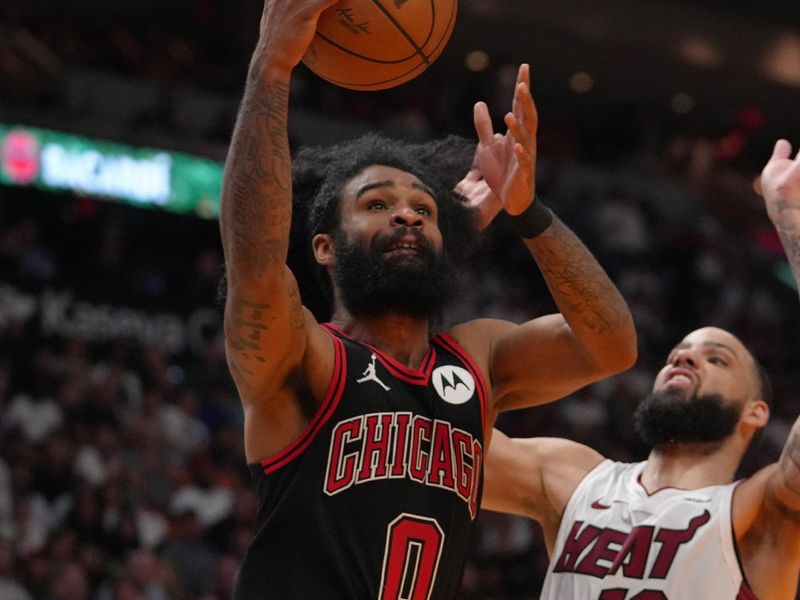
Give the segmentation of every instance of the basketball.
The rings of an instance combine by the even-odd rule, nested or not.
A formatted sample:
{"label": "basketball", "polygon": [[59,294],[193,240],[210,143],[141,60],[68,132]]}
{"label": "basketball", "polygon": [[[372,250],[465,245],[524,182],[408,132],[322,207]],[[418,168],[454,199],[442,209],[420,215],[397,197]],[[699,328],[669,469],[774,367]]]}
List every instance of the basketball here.
{"label": "basketball", "polygon": [[379,90],[394,87],[410,80],[419,75],[438,58],[452,34],[456,18],[457,0],[342,0],[323,12],[318,23],[317,32],[303,59],[304,64],[315,73],[335,85],[357,90]]}

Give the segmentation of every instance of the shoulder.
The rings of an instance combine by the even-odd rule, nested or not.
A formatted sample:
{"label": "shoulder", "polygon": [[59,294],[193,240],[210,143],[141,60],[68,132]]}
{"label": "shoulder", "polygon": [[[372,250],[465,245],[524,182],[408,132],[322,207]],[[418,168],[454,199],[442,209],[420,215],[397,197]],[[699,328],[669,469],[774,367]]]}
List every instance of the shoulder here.
{"label": "shoulder", "polygon": [[518,325],[510,321],[500,319],[486,318],[480,318],[461,323],[450,328],[446,333],[455,340],[467,350],[473,352],[478,352],[483,349],[489,349],[494,340],[518,327]]}
{"label": "shoulder", "polygon": [[474,358],[487,364],[497,342],[520,326],[515,323],[501,319],[481,318],[468,321],[454,326],[443,332],[455,341]]}
{"label": "shoulder", "polygon": [[471,357],[480,369],[487,383],[491,388],[490,367],[490,361],[496,341],[516,327],[515,323],[498,319],[482,318],[468,321],[454,326],[442,333],[457,343],[459,347]]}

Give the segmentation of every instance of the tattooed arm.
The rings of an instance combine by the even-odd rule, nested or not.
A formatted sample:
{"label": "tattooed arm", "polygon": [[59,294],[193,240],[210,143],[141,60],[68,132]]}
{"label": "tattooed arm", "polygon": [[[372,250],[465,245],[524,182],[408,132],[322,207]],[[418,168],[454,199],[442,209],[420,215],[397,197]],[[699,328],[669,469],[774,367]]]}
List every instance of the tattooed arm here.
{"label": "tattooed arm", "polygon": [[[792,160],[791,155],[791,146],[787,140],[779,140],[776,144],[771,158],[763,170],[761,178],[761,186],[768,214],[778,233],[796,282],[800,285],[800,153]],[[788,513],[793,515],[796,521],[800,526],[800,419],[797,420],[790,434],[778,464],[771,488],[777,502],[787,509]]]}
{"label": "tattooed arm", "polygon": [[[800,151],[794,159],[791,158],[791,146],[787,140],[779,140],[776,144],[772,156],[762,172],[761,185],[768,214],[778,233],[796,282],[800,288]],[[790,434],[779,461],[774,490],[776,500],[793,513],[796,521],[800,525],[800,419],[797,420]]]}
{"label": "tattooed arm", "polygon": [[[461,335],[467,346],[476,347],[478,341],[471,343],[465,338],[490,341],[488,368],[493,387],[494,408],[501,411],[544,403],[561,397],[587,384],[631,366],[636,358],[636,337],[631,314],[622,296],[594,257],[570,230],[556,217],[542,233],[524,241],[536,261],[560,312],[539,318],[519,326],[509,323],[485,320],[471,323],[474,331],[454,331],[455,336]],[[490,188],[502,201],[504,210],[513,216],[526,211],[534,200],[538,116],[530,91],[529,66],[523,64],[520,68],[511,112],[504,119],[509,131],[504,135],[494,133],[486,104],[478,103],[475,108],[475,125],[479,140],[475,164]]]}
{"label": "tattooed arm", "polygon": [[[800,417],[791,430],[778,462],[768,466],[738,485],[733,500],[733,523],[743,567],[749,583],[758,598],[795,599],[800,571]],[[785,140],[779,140],[761,176],[761,188],[768,214],[778,233],[796,281],[800,282],[800,156],[791,159],[791,145]]]}
{"label": "tattooed arm", "polygon": [[291,166],[287,128],[289,86],[291,74],[313,37],[319,14],[335,0],[301,0],[290,2],[266,0],[260,26],[260,37],[250,65],[245,90],[225,167],[220,222],[228,285],[225,313],[225,333],[227,360],[245,409],[245,449],[248,460],[252,461],[282,449],[305,427],[307,417],[301,409],[298,391],[293,384],[299,371],[306,373],[312,397],[320,397],[332,371],[333,350],[311,316],[302,307],[296,282],[286,265],[291,214]]}
{"label": "tattooed arm", "polygon": [[800,153],[792,160],[791,155],[792,148],[788,141],[780,140],[776,143],[772,157],[762,171],[761,180],[761,188],[768,214],[775,227],[780,238],[796,282],[800,287]]}
{"label": "tattooed arm", "polygon": [[624,299],[598,263],[576,236],[555,217],[553,222],[541,235],[524,241],[537,263],[560,312],[539,317],[521,325],[491,321],[477,322],[476,326],[484,328],[481,337],[492,340],[489,367],[495,401],[494,410],[502,411],[540,404],[560,398],[583,386],[627,368],[636,360],[636,338],[632,318]]}

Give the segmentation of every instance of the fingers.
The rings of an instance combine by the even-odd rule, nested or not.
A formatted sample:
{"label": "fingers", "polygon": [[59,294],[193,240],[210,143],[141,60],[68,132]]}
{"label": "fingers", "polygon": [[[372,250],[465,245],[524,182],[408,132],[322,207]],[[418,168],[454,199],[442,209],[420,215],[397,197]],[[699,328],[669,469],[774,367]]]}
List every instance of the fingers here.
{"label": "fingers", "polygon": [[520,170],[526,178],[531,178],[533,170],[533,158],[523,146],[519,143],[514,146],[514,152],[517,159]]}
{"label": "fingers", "polygon": [[781,159],[785,159],[790,157],[791,153],[791,144],[787,140],[783,139],[779,139],[775,144],[771,160]]}
{"label": "fingers", "polygon": [[459,186],[466,182],[475,182],[480,181],[483,177],[479,167],[474,165],[471,168],[459,183],[456,188],[458,191],[458,186]]}
{"label": "fingers", "polygon": [[485,102],[476,102],[473,113],[475,129],[480,143],[486,145],[490,144],[494,138],[494,134],[491,119],[489,114],[488,107]]}
{"label": "fingers", "polygon": [[515,114],[511,113],[507,113],[504,118],[504,121],[508,129],[507,135],[512,145],[518,142],[526,146],[530,143],[530,136],[528,132]]}
{"label": "fingers", "polygon": [[504,120],[508,128],[508,135],[512,140],[520,142],[527,148],[529,152],[535,148],[538,123],[535,111],[532,116],[529,114],[520,118],[518,114],[507,113]]}
{"label": "fingers", "polygon": [[522,64],[519,69],[512,107],[512,111],[518,121],[528,130],[529,134],[535,136],[538,126],[538,116],[530,89],[530,69],[528,64]]}
{"label": "fingers", "polygon": [[517,78],[517,83],[525,83],[529,88],[530,84],[530,66],[526,63],[522,63],[519,68]]}
{"label": "fingers", "polygon": [[517,85],[515,92],[513,114],[520,123],[527,131],[529,135],[535,136],[538,128],[538,115],[528,85],[522,82]]}

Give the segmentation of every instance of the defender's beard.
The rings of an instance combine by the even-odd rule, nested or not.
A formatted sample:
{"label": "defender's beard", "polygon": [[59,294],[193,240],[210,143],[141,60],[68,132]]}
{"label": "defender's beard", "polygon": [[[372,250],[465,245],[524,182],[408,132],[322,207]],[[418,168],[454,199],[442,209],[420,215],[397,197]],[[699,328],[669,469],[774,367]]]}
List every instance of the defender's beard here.
{"label": "defender's beard", "polygon": [[734,402],[728,401],[718,394],[699,395],[693,391],[687,399],[683,390],[670,389],[650,394],[638,407],[634,416],[636,430],[643,441],[653,447],[657,447],[672,443],[697,443],[720,441],[732,433],[741,415],[742,405]]}

